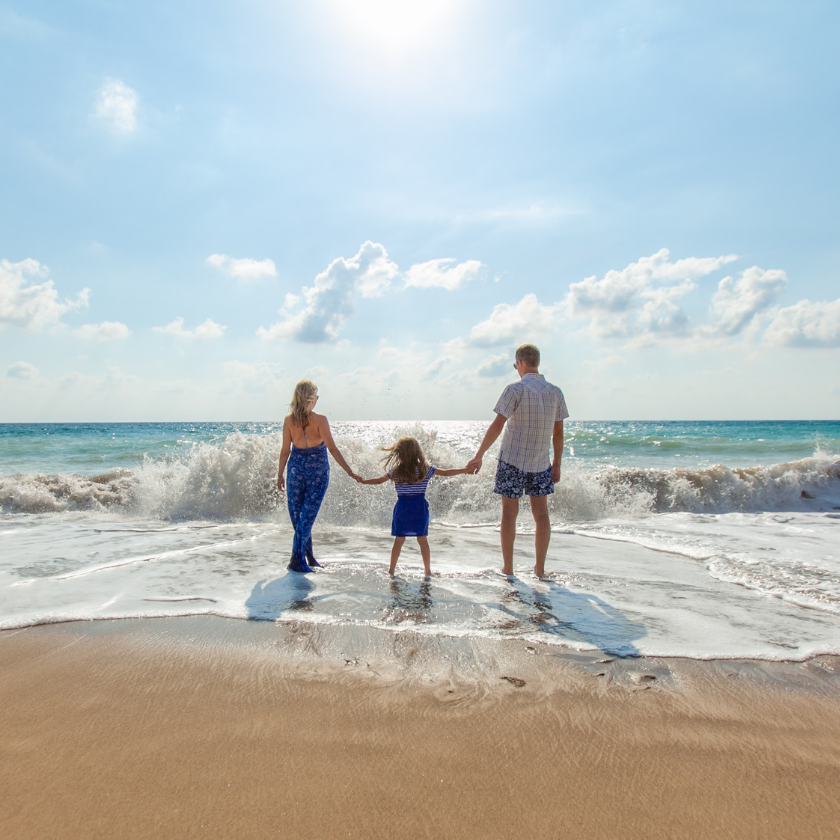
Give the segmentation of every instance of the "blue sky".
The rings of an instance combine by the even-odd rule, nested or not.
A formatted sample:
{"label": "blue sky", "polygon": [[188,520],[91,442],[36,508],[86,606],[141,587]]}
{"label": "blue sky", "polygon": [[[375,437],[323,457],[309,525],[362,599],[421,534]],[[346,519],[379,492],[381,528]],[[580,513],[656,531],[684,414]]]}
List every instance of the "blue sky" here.
{"label": "blue sky", "polygon": [[837,161],[840,6],[833,2],[520,2],[343,0],[204,2],[0,2],[0,185],[0,421],[275,419],[283,415],[293,383],[311,376],[322,390],[321,408],[334,418],[489,418],[499,390],[513,378],[512,350],[526,340],[541,346],[544,372],[564,389],[573,419],[836,418],[840,413],[840,259]]}

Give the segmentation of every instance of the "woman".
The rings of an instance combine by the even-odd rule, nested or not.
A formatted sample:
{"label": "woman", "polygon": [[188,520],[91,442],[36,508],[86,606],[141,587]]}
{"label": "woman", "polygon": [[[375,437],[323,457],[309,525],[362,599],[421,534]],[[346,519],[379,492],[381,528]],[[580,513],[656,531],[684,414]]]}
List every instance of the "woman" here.
{"label": "woman", "polygon": [[287,499],[290,516],[295,532],[291,559],[288,568],[293,572],[310,573],[313,566],[320,566],[313,554],[311,532],[329,483],[329,451],[341,467],[357,481],[361,478],[352,471],[334,442],[326,416],[317,414],[313,410],[318,398],[317,387],[306,379],[298,383],[295,388],[289,414],[284,420],[282,449],[279,460],[278,491],[287,490],[283,474],[288,461],[288,484]]}

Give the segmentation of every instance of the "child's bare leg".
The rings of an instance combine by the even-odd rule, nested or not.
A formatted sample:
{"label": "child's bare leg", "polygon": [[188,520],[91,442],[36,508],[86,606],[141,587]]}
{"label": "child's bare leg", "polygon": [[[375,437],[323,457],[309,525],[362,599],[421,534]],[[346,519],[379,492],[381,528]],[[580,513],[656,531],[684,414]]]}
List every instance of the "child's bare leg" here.
{"label": "child's bare leg", "polygon": [[401,549],[405,541],[405,537],[396,537],[392,548],[389,572],[390,575],[394,575],[397,562],[401,552]]}
{"label": "child's bare leg", "polygon": [[419,536],[417,539],[420,549],[424,565],[425,573],[427,576],[431,576],[430,559],[430,549],[427,537],[423,536]]}

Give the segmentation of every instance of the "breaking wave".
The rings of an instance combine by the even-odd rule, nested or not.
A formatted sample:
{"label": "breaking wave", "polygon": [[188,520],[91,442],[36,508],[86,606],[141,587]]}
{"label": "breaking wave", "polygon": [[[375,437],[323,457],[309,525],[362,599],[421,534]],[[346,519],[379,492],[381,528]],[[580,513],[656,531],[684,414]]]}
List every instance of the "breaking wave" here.
{"label": "breaking wave", "polygon": [[[187,454],[177,458],[147,459],[136,470],[119,470],[93,477],[70,474],[0,476],[0,509],[6,513],[43,513],[73,511],[105,511],[155,517],[164,520],[234,520],[271,516],[284,502],[276,488],[277,460],[281,442],[278,434],[252,435],[235,432],[221,442],[196,444]],[[655,513],[680,511],[712,513],[827,509],[840,503],[840,458],[819,451],[810,459],[737,470],[720,465],[696,469],[662,469],[627,467],[589,467],[569,457],[557,493],[549,500],[554,516],[566,521],[589,521],[607,518],[634,518]],[[493,461],[487,458],[482,474],[433,481],[428,494],[433,518],[453,524],[485,524],[498,522],[499,506],[493,490]],[[331,486],[320,515],[323,521],[352,526],[380,525],[389,523],[394,497],[390,487],[359,487],[333,463]],[[380,475],[380,452],[368,442],[344,438],[339,445],[350,463],[365,475]],[[461,466],[465,459],[463,453],[438,440],[435,433],[416,428],[410,430],[420,438],[430,460],[441,467]]]}

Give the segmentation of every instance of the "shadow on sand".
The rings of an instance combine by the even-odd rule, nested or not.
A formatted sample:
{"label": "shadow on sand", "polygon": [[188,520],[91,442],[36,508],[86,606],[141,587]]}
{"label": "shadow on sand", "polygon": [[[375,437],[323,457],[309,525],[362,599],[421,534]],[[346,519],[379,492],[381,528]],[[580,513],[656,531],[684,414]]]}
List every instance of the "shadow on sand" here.
{"label": "shadow on sand", "polygon": [[501,626],[527,630],[530,623],[534,631],[547,633],[569,642],[594,646],[606,653],[621,657],[633,657],[641,655],[633,642],[648,635],[644,625],[630,620],[618,610],[596,596],[588,593],[575,593],[549,580],[540,581],[540,588],[533,587],[514,577],[510,582],[510,588],[502,597],[499,608],[511,618]]}
{"label": "shadow on sand", "polygon": [[305,575],[291,573],[269,582],[261,580],[256,583],[245,603],[248,610],[248,618],[254,620],[275,621],[285,611],[309,611],[313,609],[314,603],[318,596],[310,597],[316,585]]}
{"label": "shadow on sand", "polygon": [[[434,624],[444,613],[484,625],[489,617],[493,628],[505,635],[520,637],[524,634],[548,634],[572,646],[585,645],[619,657],[635,657],[641,655],[634,642],[648,635],[644,625],[631,620],[610,604],[593,594],[571,591],[555,582],[544,579],[532,585],[518,578],[509,578],[502,594],[489,600],[458,596],[425,580],[419,585],[396,576],[390,580],[386,592],[378,591],[377,585],[367,594],[381,605],[384,598],[384,616],[380,605],[373,608],[388,625]],[[275,621],[284,614],[316,610],[316,602],[335,597],[336,593],[314,594],[317,586],[310,576],[290,573],[274,580],[257,582],[245,603],[250,620]]]}

